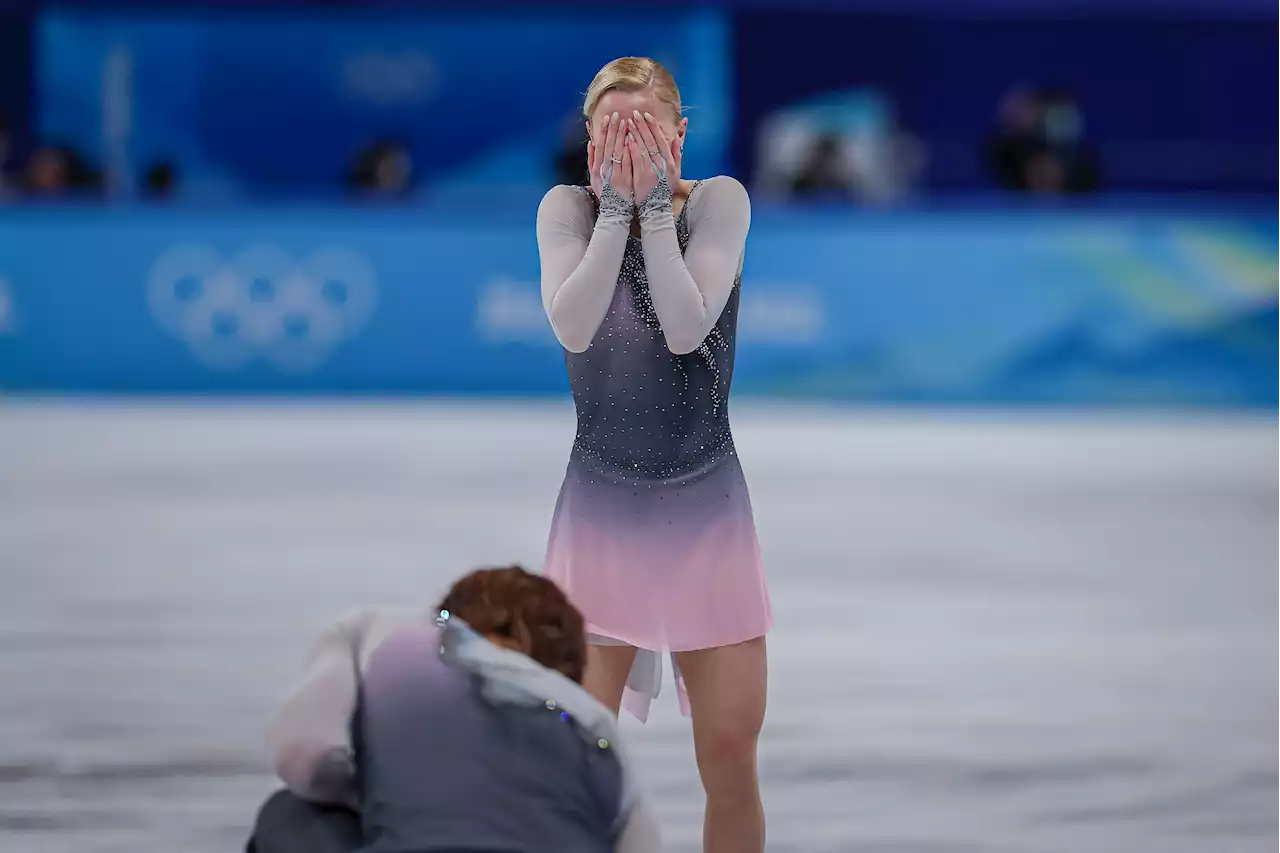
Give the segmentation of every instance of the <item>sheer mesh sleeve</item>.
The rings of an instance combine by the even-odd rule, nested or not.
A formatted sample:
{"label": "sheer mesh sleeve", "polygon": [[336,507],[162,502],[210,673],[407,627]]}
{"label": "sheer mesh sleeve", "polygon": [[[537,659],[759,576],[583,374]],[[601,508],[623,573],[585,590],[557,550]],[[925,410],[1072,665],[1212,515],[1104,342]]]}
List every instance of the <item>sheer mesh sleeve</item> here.
{"label": "sheer mesh sleeve", "polygon": [[600,212],[593,226],[594,206],[588,190],[562,185],[549,190],[540,204],[537,217],[537,237],[541,269],[541,291],[544,308],[558,340],[570,352],[581,352],[586,350],[608,311],[618,280],[630,226],[632,207],[630,201],[622,198],[607,185]]}
{"label": "sheer mesh sleeve", "polygon": [[732,177],[722,176],[703,181],[688,200],[685,215],[689,230],[689,242],[682,256],[671,206],[654,205],[641,216],[642,245],[653,305],[670,350],[680,355],[698,348],[719,319],[740,274],[746,239],[750,224],[750,200],[744,187]]}
{"label": "sheer mesh sleeve", "polygon": [[302,679],[268,726],[267,741],[277,774],[290,790],[302,798],[316,802],[355,805],[359,801],[355,786],[355,758],[350,733],[351,719],[356,708],[359,681],[357,651],[373,614],[363,612],[337,622],[326,630],[312,647]]}

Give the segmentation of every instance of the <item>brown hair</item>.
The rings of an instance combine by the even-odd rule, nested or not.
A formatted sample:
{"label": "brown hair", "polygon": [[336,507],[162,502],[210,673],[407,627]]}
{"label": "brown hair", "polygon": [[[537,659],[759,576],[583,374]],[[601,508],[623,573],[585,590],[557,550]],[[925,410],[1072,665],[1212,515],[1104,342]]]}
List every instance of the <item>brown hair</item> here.
{"label": "brown hair", "polygon": [[657,61],[647,57],[621,57],[608,63],[598,71],[587,90],[584,100],[583,109],[584,116],[589,120],[599,101],[607,92],[615,89],[628,92],[652,89],[659,100],[671,108],[677,123],[682,117],[682,105],[679,91],[671,72]]}
{"label": "brown hair", "polygon": [[517,564],[508,567],[477,569],[456,581],[437,608],[463,620],[474,630],[499,644],[523,653],[545,667],[556,670],[578,683],[582,681],[586,657],[585,630],[582,616],[553,581],[529,572]]}

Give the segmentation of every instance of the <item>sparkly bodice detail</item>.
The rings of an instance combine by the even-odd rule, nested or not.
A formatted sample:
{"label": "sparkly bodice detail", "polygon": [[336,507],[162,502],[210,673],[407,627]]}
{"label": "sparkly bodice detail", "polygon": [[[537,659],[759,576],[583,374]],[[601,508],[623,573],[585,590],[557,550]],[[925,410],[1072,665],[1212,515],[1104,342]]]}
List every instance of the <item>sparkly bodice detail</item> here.
{"label": "sparkly bodice detail", "polygon": [[[650,294],[640,238],[628,237],[617,286],[609,309],[589,347],[582,353],[566,352],[566,365],[577,412],[577,432],[573,448],[573,459],[604,478],[630,482],[680,482],[706,474],[734,451],[727,410],[733,367],[740,282],[735,280],[732,293],[715,326],[696,350],[677,356],[668,349]],[[682,252],[688,247],[687,202],[676,221],[677,238]]]}

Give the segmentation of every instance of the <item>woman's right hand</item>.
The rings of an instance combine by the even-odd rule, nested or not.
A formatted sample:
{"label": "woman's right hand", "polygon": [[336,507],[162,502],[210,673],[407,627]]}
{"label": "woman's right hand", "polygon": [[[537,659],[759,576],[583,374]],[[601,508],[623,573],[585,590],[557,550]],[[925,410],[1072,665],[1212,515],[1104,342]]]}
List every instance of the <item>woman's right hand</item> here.
{"label": "woman's right hand", "polygon": [[614,113],[597,125],[588,144],[588,162],[592,191],[600,202],[605,203],[604,186],[609,186],[612,190],[613,201],[624,200],[628,208],[633,204],[632,191],[632,170],[626,140],[630,123]]}

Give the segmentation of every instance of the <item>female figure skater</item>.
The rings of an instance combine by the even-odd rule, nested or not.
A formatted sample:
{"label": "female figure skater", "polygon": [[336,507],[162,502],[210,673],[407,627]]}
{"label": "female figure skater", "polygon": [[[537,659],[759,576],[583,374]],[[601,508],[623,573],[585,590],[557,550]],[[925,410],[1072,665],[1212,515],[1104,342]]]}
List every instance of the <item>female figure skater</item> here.
{"label": "female figure skater", "polygon": [[582,618],[552,581],[515,567],[475,571],[458,581],[432,615],[371,611],[336,624],[317,643],[304,680],[273,721],[268,736],[278,773],[287,785],[262,807],[249,848],[252,853],[581,853],[651,853],[660,847],[655,823],[640,797],[617,739],[613,715],[580,687],[586,652]]}
{"label": "female figure skater", "polygon": [[687,127],[675,81],[664,67],[649,58],[626,57],[602,67],[585,94],[591,187],[555,186],[541,202],[537,220],[543,306],[562,345],[577,412],[577,431],[549,536],[545,572],[565,588],[588,622],[587,690],[616,713],[622,702],[643,722],[660,683],[660,651],[672,651],[682,712],[692,716],[696,756],[707,798],[703,844],[708,853],[747,853],[764,849],[764,820],[756,776],[756,745],[766,701],[765,635],[772,620],[750,501],[730,430],[727,409],[733,366],[739,286],[751,207],[744,187],[728,176],[692,182],[681,176],[681,152]]}

